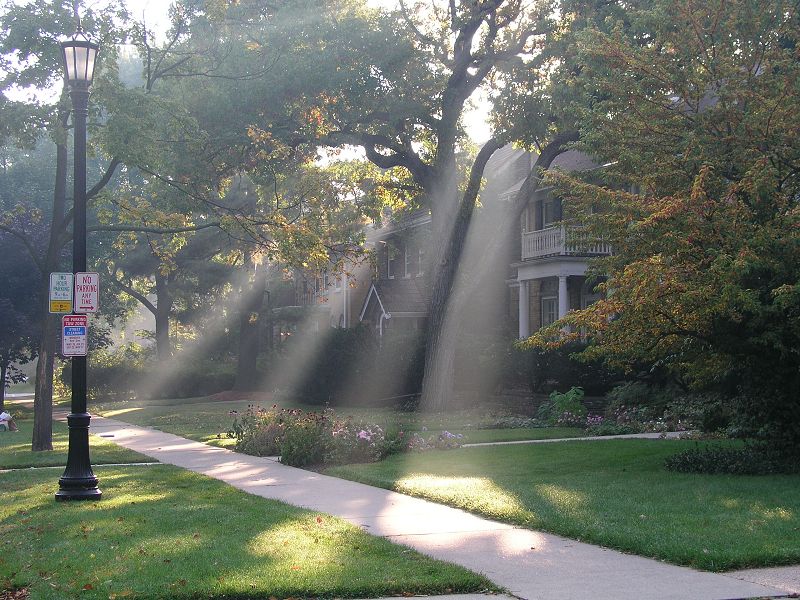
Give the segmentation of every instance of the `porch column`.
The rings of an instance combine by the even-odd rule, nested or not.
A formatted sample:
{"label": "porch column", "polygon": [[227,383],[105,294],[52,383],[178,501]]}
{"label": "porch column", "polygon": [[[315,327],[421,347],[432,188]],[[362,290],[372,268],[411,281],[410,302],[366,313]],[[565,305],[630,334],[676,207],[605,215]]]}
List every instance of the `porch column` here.
{"label": "porch column", "polygon": [[529,305],[530,301],[529,294],[529,284],[528,280],[519,280],[519,301],[518,305],[519,313],[519,338],[522,339],[529,337],[530,333],[530,309]]}
{"label": "porch column", "polygon": [[558,276],[558,318],[561,319],[566,315],[569,309],[569,301],[567,283],[567,276]]}

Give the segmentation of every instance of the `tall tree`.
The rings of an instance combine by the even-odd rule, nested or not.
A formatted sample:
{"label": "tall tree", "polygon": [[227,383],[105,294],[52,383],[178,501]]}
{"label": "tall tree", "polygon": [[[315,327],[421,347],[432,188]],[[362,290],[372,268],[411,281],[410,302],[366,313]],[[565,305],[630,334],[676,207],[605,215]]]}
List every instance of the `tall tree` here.
{"label": "tall tree", "polygon": [[3,281],[3,292],[0,298],[0,411],[4,410],[5,390],[10,384],[24,381],[24,375],[17,367],[35,358],[38,334],[36,325],[40,314],[36,309],[37,303],[32,300],[38,296],[36,269],[22,244],[5,233],[0,233],[0,245],[3,249],[3,259],[0,263],[0,281]]}
{"label": "tall tree", "polygon": [[585,310],[575,312],[532,341],[541,344],[557,341],[565,324],[591,333],[595,340],[588,353],[624,365],[637,360],[663,365],[699,389],[714,389],[736,398],[734,407],[751,434],[769,437],[787,451],[796,452],[800,438],[800,405],[796,391],[800,386],[800,214],[797,201],[800,196],[800,112],[795,101],[800,87],[800,19],[796,3],[780,0],[699,3],[683,0],[633,3],[625,20],[615,21],[612,31],[587,31],[580,42],[584,66],[577,81],[584,94],[577,105],[584,147],[607,163],[605,178],[616,187],[592,185],[561,175],[553,177],[564,188],[575,216],[612,244],[615,253],[596,267],[608,275],[606,298]]}
{"label": "tall tree", "polygon": [[428,255],[432,268],[427,269],[431,290],[428,317],[425,379],[422,404],[428,408],[443,409],[451,399],[455,342],[444,339],[447,310],[485,164],[501,143],[499,137],[488,141],[463,173],[458,167],[457,156],[464,151],[465,139],[462,118],[477,89],[494,81],[500,67],[532,51],[553,24],[551,2],[523,2],[516,0],[401,2],[398,12],[384,14],[366,9],[361,2],[345,1],[318,6],[315,2],[296,2],[292,5],[311,8],[315,14],[302,19],[296,29],[306,36],[312,31],[318,61],[332,65],[321,88],[315,92],[307,87],[297,97],[304,103],[310,129],[320,141],[332,146],[361,146],[369,160],[382,169],[406,170],[417,193],[417,203],[431,210],[433,235]]}

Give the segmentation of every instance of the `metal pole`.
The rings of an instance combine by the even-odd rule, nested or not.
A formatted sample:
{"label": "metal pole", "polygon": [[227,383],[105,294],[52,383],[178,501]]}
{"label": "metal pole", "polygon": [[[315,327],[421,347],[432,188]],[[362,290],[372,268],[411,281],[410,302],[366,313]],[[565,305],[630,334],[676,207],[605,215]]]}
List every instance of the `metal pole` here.
{"label": "metal pole", "polygon": [[[69,446],[67,464],[63,475],[59,480],[59,491],[55,494],[56,500],[99,500],[102,494],[98,487],[98,480],[93,473],[90,462],[88,434],[89,430],[90,416],[87,411],[87,356],[72,357],[72,388],[71,411],[67,418],[69,433]],[[87,267],[86,196],[86,127],[89,93],[88,85],[73,84],[70,91],[73,107],[74,143],[73,273],[85,272]]]}

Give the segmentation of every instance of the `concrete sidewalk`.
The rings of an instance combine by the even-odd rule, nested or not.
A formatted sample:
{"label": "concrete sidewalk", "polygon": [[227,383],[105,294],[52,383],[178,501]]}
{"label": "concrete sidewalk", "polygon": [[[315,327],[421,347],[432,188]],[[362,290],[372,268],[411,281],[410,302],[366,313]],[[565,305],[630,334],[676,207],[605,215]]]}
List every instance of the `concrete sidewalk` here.
{"label": "concrete sidewalk", "polygon": [[519,598],[549,600],[728,600],[760,597],[785,597],[786,591],[724,575],[701,572],[529,530],[487,520],[462,511],[396,493],[279,464],[273,460],[239,454],[151,429],[133,426],[116,420],[92,417],[92,432],[164,463],[175,465],[221,480],[246,492],[341,517],[375,535],[383,536],[433,557],[455,563],[484,575]]}

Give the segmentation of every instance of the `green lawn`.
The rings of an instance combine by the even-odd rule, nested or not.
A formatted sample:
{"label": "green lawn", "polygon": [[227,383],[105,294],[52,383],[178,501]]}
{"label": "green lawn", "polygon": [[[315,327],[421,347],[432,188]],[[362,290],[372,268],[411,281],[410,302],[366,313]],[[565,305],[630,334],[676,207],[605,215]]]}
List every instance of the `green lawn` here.
{"label": "green lawn", "polygon": [[[31,446],[33,423],[31,419],[16,421],[20,431],[14,432],[0,432],[0,469],[53,466],[65,466],[67,461],[68,439],[68,430],[66,424],[59,422],[53,422],[53,450],[44,452],[31,452]],[[141,462],[152,462],[153,459],[132,451],[120,447],[105,439],[91,435],[90,440],[90,453],[92,464],[111,464]],[[10,411],[16,413],[20,411]]]}
{"label": "green lawn", "polygon": [[413,551],[369,535],[344,521],[250,495],[217,481],[167,465],[96,467],[104,497],[100,502],[56,503],[53,498],[53,476],[50,470],[31,470],[0,473],[0,574],[0,587],[29,587],[32,599],[202,598],[375,597],[380,596],[471,592],[496,589],[489,581],[462,568],[429,559]]}
{"label": "green lawn", "polygon": [[[233,410],[243,413],[252,402],[246,400],[222,402],[199,398],[192,398],[185,401],[171,399],[146,401],[105,403],[93,406],[90,410],[107,417],[114,418],[136,425],[154,427],[166,432],[213,445],[230,446],[234,442],[224,436],[234,419],[228,414]],[[337,414],[371,421],[382,426],[398,428],[408,431],[422,431],[438,432],[445,429],[453,433],[460,433],[465,436],[464,443],[564,438],[585,435],[581,429],[573,428],[481,429],[476,427],[487,417],[478,411],[461,411],[445,414],[432,414],[401,412],[387,409],[373,409],[344,407],[335,409]],[[286,407],[318,412],[322,407],[294,404]]]}
{"label": "green lawn", "polygon": [[695,442],[654,440],[610,440],[548,444],[501,446],[398,455],[380,463],[330,468],[329,474],[434,500],[504,521],[675,563],[716,571],[739,568],[800,563],[800,475],[760,476],[687,475],[669,472],[663,468],[664,459],[671,454],[693,446]]}

